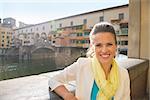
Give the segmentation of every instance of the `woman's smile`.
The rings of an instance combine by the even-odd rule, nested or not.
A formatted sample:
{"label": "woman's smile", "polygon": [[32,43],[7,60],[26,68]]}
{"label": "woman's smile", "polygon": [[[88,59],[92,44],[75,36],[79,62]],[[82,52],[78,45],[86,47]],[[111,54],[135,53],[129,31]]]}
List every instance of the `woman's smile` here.
{"label": "woman's smile", "polygon": [[104,59],[106,59],[110,57],[110,54],[100,54],[100,56]]}
{"label": "woman's smile", "polygon": [[111,63],[113,58],[114,58],[114,57],[116,53],[116,46],[114,36],[112,33],[106,32],[101,33],[103,32],[99,33],[98,33],[93,36],[93,41],[95,53],[96,56],[100,62],[100,63],[104,64],[107,63]]}

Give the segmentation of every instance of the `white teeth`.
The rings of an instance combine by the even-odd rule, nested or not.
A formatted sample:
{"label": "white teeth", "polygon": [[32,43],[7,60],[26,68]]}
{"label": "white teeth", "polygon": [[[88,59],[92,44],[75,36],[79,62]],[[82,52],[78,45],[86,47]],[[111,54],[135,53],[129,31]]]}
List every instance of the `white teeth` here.
{"label": "white teeth", "polygon": [[109,54],[105,55],[100,55],[105,58],[110,56],[109,55]]}

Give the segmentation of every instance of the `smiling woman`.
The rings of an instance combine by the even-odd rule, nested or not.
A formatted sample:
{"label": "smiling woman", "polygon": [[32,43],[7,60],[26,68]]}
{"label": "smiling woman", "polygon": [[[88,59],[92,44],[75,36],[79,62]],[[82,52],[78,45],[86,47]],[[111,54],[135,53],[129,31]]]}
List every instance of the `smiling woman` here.
{"label": "smiling woman", "polygon": [[[56,92],[59,95],[65,100],[115,100],[130,100],[130,85],[129,76],[127,70],[122,67],[119,67],[115,59],[114,60],[115,57],[117,46],[115,31],[113,27],[110,23],[104,22],[103,23],[99,23],[95,25],[90,33],[90,47],[88,53],[87,52],[88,56],[87,58],[79,58],[76,62],[69,66],[65,68],[62,72],[57,75],[52,77],[49,81],[49,85],[52,91]],[[68,91],[64,84],[70,81],[74,81],[75,80],[76,82],[76,88],[75,95]]]}

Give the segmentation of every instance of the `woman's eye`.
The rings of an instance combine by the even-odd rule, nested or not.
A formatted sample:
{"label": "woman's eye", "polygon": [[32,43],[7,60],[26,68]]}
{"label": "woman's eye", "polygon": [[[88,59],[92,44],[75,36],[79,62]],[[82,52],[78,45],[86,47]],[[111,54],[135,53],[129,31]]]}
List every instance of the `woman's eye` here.
{"label": "woman's eye", "polygon": [[112,43],[108,43],[107,46],[112,46],[113,44]]}
{"label": "woman's eye", "polygon": [[97,47],[101,47],[103,45],[99,44],[94,45]]}

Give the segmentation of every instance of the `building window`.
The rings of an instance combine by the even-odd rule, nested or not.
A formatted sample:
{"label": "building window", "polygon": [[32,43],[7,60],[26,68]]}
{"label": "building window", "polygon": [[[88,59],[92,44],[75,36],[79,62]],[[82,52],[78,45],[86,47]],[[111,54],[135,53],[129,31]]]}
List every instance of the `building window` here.
{"label": "building window", "polygon": [[122,41],[122,45],[128,45],[128,41]]}
{"label": "building window", "polygon": [[120,45],[120,41],[117,41],[117,45]]}
{"label": "building window", "polygon": [[83,36],[83,34],[81,33],[77,33],[77,36]]}
{"label": "building window", "polygon": [[83,22],[83,24],[87,24],[87,19],[84,19]]}
{"label": "building window", "polygon": [[53,28],[52,24],[51,27],[50,25],[51,29]]}
{"label": "building window", "polygon": [[3,47],[4,47],[4,44],[0,45]]}
{"label": "building window", "polygon": [[23,29],[22,32],[23,34]]}
{"label": "building window", "polygon": [[74,43],[73,44],[77,42],[74,40],[70,40],[70,43]]}
{"label": "building window", "polygon": [[85,42],[85,40],[81,40],[81,43],[84,44]]}
{"label": "building window", "polygon": [[38,31],[38,28],[35,29]]}
{"label": "building window", "polygon": [[89,36],[90,32],[84,32],[84,36]]}
{"label": "building window", "polygon": [[119,19],[122,20],[124,19],[124,13],[119,13]]}
{"label": "building window", "polygon": [[104,16],[100,16],[99,21],[102,22],[104,21]]}
{"label": "building window", "polygon": [[43,25],[43,30],[45,30],[45,27]]}
{"label": "building window", "polygon": [[79,42],[79,40],[76,40],[76,44],[80,43]]}
{"label": "building window", "polygon": [[56,37],[55,33],[53,36],[54,37]]}
{"label": "building window", "polygon": [[85,40],[85,43],[90,43],[90,40]]}
{"label": "building window", "polygon": [[73,21],[72,22],[71,20],[70,25],[73,26]]}
{"label": "building window", "polygon": [[27,34],[25,34],[24,36],[25,40],[27,38]]}
{"label": "building window", "polygon": [[60,22],[59,27],[62,27],[62,24]]}
{"label": "building window", "polygon": [[27,28],[26,31],[27,32],[28,32]]}
{"label": "building window", "polygon": [[1,41],[4,42],[4,40]]}
{"label": "building window", "polygon": [[31,31],[32,33],[32,29],[31,27]]}
{"label": "building window", "polygon": [[117,41],[117,44],[120,45],[128,45],[128,41]]}

